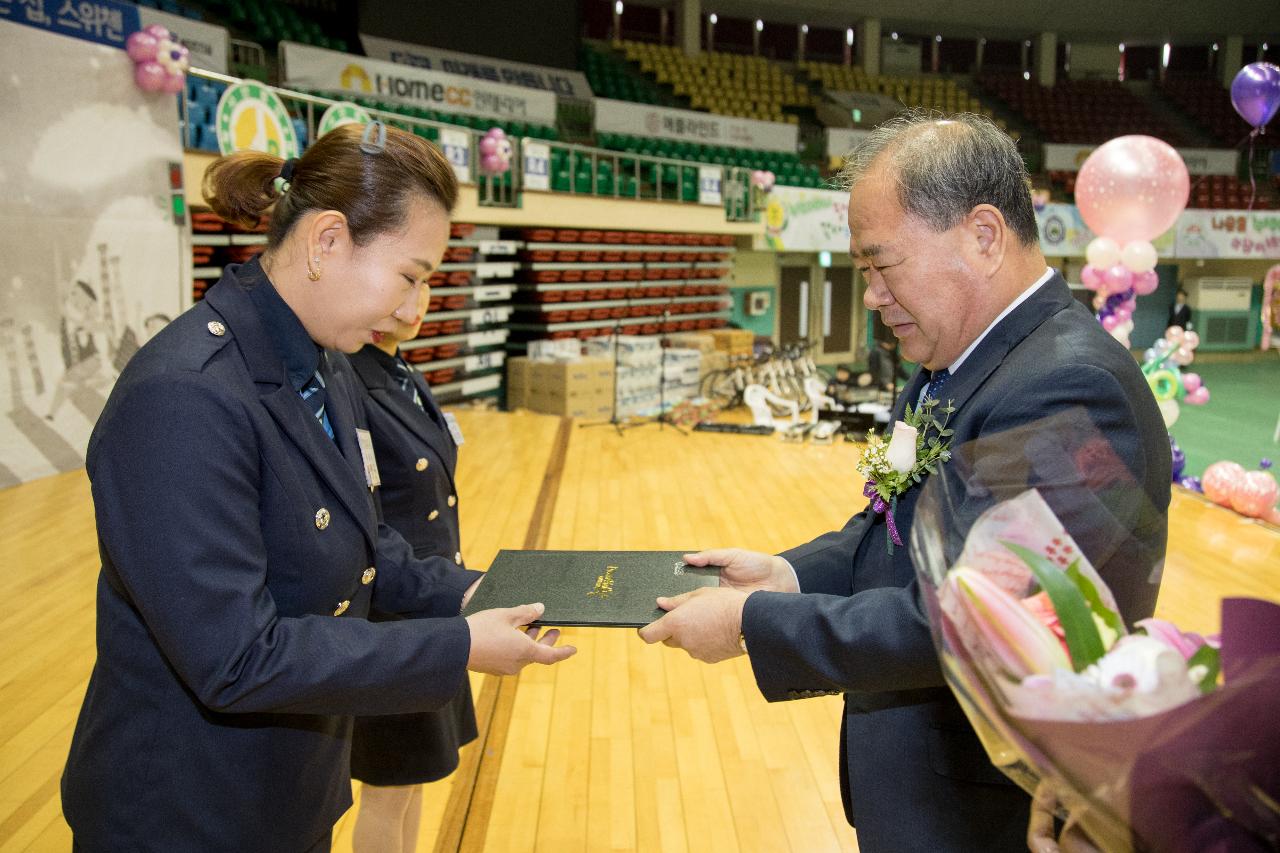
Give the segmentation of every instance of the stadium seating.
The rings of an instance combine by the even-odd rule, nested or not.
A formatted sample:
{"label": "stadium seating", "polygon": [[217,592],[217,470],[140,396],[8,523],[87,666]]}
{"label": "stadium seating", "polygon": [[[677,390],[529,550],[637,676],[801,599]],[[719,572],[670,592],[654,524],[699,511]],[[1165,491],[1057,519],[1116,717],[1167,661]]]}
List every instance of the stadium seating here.
{"label": "stadium seating", "polygon": [[[1228,90],[1218,81],[1211,78],[1200,77],[1196,78],[1169,79],[1159,87],[1163,95],[1217,142],[1223,146],[1234,147],[1250,133],[1251,129],[1236,112],[1231,102]],[[1273,135],[1265,134],[1255,138],[1255,146],[1274,147],[1278,144]]]}
{"label": "stadium seating", "polygon": [[1117,81],[1061,81],[1052,87],[1045,87],[1017,76],[993,76],[979,77],[979,84],[985,92],[998,99],[1039,129],[1048,142],[1097,144],[1120,135],[1139,134],[1155,136],[1176,145],[1186,144],[1180,134]]}
{"label": "stadium seating", "polygon": [[713,52],[706,52],[690,58],[676,47],[640,42],[620,42],[624,56],[660,84],[670,85],[676,95],[687,98],[691,107],[717,114],[768,121],[798,123],[800,117],[792,110],[812,106],[812,98],[807,88],[776,64],[761,57]]}

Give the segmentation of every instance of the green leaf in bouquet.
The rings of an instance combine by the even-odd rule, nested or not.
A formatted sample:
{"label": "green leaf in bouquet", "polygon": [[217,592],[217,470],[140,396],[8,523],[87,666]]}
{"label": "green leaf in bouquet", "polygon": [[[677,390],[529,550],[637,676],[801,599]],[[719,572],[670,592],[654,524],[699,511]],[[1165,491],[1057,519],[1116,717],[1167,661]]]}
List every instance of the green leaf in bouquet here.
{"label": "green leaf in bouquet", "polygon": [[1102,622],[1114,631],[1117,637],[1125,635],[1123,623],[1118,613],[1106,606],[1091,579],[1085,576],[1079,569],[1079,559],[1070,564],[1065,571],[1068,578],[1073,582],[1083,595],[1091,610]]}
{"label": "green leaf in bouquet", "polygon": [[1105,651],[1098,628],[1093,619],[1092,612],[1082,593],[1067,575],[1043,556],[1016,543],[1002,540],[1002,544],[1026,563],[1042,589],[1046,592],[1054,608],[1063,631],[1074,670],[1078,673],[1102,657]]}
{"label": "green leaf in bouquet", "polygon": [[1193,671],[1198,667],[1203,667],[1207,670],[1205,676],[1198,680],[1197,684],[1201,693],[1210,693],[1216,689],[1220,668],[1220,653],[1218,649],[1206,644],[1200,647],[1186,662],[1189,672]]}

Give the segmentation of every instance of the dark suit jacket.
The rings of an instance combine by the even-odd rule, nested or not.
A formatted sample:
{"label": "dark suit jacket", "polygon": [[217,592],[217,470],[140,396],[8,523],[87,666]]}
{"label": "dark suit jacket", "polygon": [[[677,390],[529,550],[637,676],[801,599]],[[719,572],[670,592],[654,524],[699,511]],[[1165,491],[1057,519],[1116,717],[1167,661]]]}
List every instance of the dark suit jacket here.
{"label": "dark suit jacket", "polygon": [[[839,692],[846,697],[841,746],[841,781],[847,814],[864,851],[1023,851],[1029,799],[992,766],[954,698],[944,685],[907,547],[887,553],[884,517],[863,510],[839,530],[783,554],[796,569],[804,595],[757,592],[747,599],[742,625],[758,685],[770,701]],[[1121,612],[1130,623],[1153,613],[1165,543],[1171,462],[1162,418],[1135,360],[1072,297],[1064,280],[1056,275],[998,324],[969,356],[940,396],[953,400],[954,458],[940,470],[962,500],[961,515],[969,520],[994,500],[1010,497],[1029,486],[1037,486],[1115,593]],[[900,497],[894,519],[907,542],[921,486]],[[897,413],[918,398],[927,378],[917,372],[901,395]],[[1020,486],[965,491],[960,478],[996,484],[1003,477]]]}
{"label": "dark suit jacket", "polygon": [[1192,311],[1189,305],[1185,304],[1179,306],[1176,303],[1170,307],[1167,326],[1176,326],[1185,329],[1190,326],[1192,318]]}
{"label": "dark suit jacket", "polygon": [[[439,557],[462,565],[455,473],[458,451],[443,414],[421,374],[414,369],[411,376],[424,407],[420,410],[395,382],[382,360],[388,357],[370,345],[348,358],[365,393],[362,398],[381,478],[379,496],[385,522],[408,540],[418,558]],[[440,710],[414,714],[356,717],[351,758],[352,776],[373,785],[403,785],[435,781],[452,773],[458,765],[458,750],[478,735],[469,681],[463,683],[456,696]]]}
{"label": "dark suit jacket", "polygon": [[[63,811],[84,850],[302,851],[324,838],[351,802],[348,766],[351,715],[409,712],[439,707],[465,683],[470,632],[458,614],[462,594],[478,574],[459,570],[451,559],[416,560],[403,538],[379,522],[360,462],[355,430],[363,422],[349,365],[333,354],[327,408],[338,442],[331,441],[293,387],[247,290],[267,281],[257,262],[230,267],[208,296],[141,349],[118,380],[91,438],[87,455],[102,559],[97,608],[98,657],[79,718],[63,780]],[[447,618],[373,624],[364,617],[371,608]]]}

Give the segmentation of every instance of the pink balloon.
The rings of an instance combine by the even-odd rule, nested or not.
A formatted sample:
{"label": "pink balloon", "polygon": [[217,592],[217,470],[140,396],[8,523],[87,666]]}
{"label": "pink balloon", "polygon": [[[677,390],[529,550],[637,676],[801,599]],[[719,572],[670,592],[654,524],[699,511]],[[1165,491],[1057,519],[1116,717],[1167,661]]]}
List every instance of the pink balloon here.
{"label": "pink balloon", "polygon": [[1096,149],[1084,163],[1077,177],[1075,197],[1082,218],[1095,234],[1108,236],[1122,245],[1132,241],[1150,241],[1169,230],[1185,207],[1189,196],[1190,182],[1185,164],[1174,148],[1155,137],[1132,135],[1115,138]]}
{"label": "pink balloon", "polygon": [[1082,283],[1087,289],[1096,291],[1102,286],[1104,279],[1102,271],[1095,267],[1087,264],[1082,270],[1081,275],[1081,279]]}
{"label": "pink balloon", "polygon": [[1159,282],[1157,274],[1153,271],[1147,271],[1134,274],[1133,278],[1132,285],[1137,295],[1142,296],[1149,295],[1157,289]]}
{"label": "pink balloon", "polygon": [[126,52],[135,63],[154,60],[156,59],[159,40],[152,34],[144,30],[140,30],[131,34],[126,41]]}
{"label": "pink balloon", "polygon": [[1208,466],[1203,474],[1201,482],[1204,495],[1214,502],[1224,506],[1229,506],[1231,502],[1231,495],[1239,482],[1244,476],[1244,468],[1237,463],[1229,461],[1219,461]]}
{"label": "pink balloon", "polygon": [[1180,327],[1172,326],[1167,328],[1163,338],[1170,342],[1176,347],[1181,345],[1185,337],[1185,331]]}
{"label": "pink balloon", "polygon": [[136,85],[145,92],[159,92],[165,89],[167,75],[159,63],[151,61],[136,64],[134,74]]}
{"label": "pink balloon", "polygon": [[1123,304],[1114,308],[1111,316],[1118,318],[1120,322],[1124,322],[1130,320],[1132,316],[1132,309]]}
{"label": "pink balloon", "polygon": [[1189,394],[1202,387],[1202,379],[1197,373],[1191,372],[1184,372],[1181,377],[1184,390]]}
{"label": "pink balloon", "polygon": [[1116,264],[1106,270],[1103,275],[1105,289],[1112,294],[1120,293],[1130,288],[1133,276],[1132,272],[1126,267],[1121,264]]}
{"label": "pink balloon", "polygon": [[1188,330],[1184,333],[1182,345],[1189,349],[1193,350],[1197,348],[1200,342],[1199,336],[1196,332]]}
{"label": "pink balloon", "polygon": [[487,135],[482,137],[479,143],[479,149],[482,155],[491,155],[496,153],[497,149],[497,140]]}
{"label": "pink balloon", "polygon": [[1237,482],[1230,495],[1230,504],[1237,512],[1250,517],[1262,518],[1268,514],[1275,504],[1280,488],[1270,471],[1250,471],[1244,473]]}
{"label": "pink balloon", "polygon": [[186,78],[185,74],[181,73],[166,72],[162,84],[162,91],[171,94],[178,94],[182,92],[185,86]]}
{"label": "pink balloon", "polygon": [[1194,359],[1194,353],[1183,346],[1179,346],[1170,356],[1169,360],[1179,366],[1185,366],[1190,364]]}
{"label": "pink balloon", "polygon": [[1184,398],[1184,402],[1191,405],[1203,405],[1209,402],[1210,396],[1209,388],[1200,385],[1192,391],[1189,391]]}
{"label": "pink balloon", "polygon": [[153,24],[143,28],[142,31],[148,33],[158,40],[165,39],[172,39],[172,34],[167,28],[159,24]]}
{"label": "pink balloon", "polygon": [[1113,313],[1102,318],[1101,323],[1104,329],[1109,332],[1112,332],[1122,324],[1123,321],[1117,314]]}

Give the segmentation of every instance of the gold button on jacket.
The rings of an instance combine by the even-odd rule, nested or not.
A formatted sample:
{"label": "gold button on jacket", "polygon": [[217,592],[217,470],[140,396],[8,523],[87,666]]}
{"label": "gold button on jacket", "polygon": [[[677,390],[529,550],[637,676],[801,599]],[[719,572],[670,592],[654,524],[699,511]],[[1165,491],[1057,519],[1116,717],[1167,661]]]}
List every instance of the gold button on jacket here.
{"label": "gold button on jacket", "polygon": [[347,611],[350,605],[350,600],[344,600],[339,603],[334,612],[334,616],[340,616]]}
{"label": "gold button on jacket", "polygon": [[207,323],[207,328],[210,333],[215,336],[221,336],[225,335],[226,329],[224,324],[218,321],[211,321]]}
{"label": "gold button on jacket", "polygon": [[368,585],[373,581],[376,575],[376,569],[373,567],[369,567],[362,573],[361,580],[361,584]]}
{"label": "gold button on jacket", "polygon": [[439,516],[439,511],[433,509],[428,515],[428,521],[435,521]]}
{"label": "gold button on jacket", "polygon": [[455,506],[457,502],[456,496],[450,495],[447,500],[448,506],[451,507]]}
{"label": "gold button on jacket", "polygon": [[315,512],[315,526],[320,530],[324,530],[328,527],[330,520],[330,513],[326,508],[322,507]]}
{"label": "gold button on jacket", "polygon": [[417,471],[421,472],[426,470],[429,466],[429,460],[424,457],[418,459],[415,465]]}
{"label": "gold button on jacket", "polygon": [[462,560],[462,556],[460,552],[455,553],[455,563],[461,566]]}

